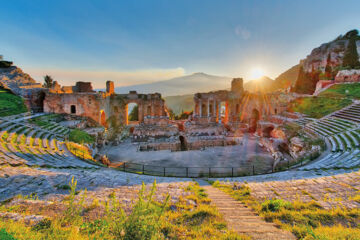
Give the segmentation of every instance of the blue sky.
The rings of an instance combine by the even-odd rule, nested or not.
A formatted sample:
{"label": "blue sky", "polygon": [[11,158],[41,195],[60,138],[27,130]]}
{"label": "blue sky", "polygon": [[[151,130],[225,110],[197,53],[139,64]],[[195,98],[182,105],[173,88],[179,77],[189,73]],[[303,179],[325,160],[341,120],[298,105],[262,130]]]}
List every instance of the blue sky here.
{"label": "blue sky", "polygon": [[262,68],[265,74],[273,78],[306,57],[314,47],[331,40],[351,29],[359,28],[360,20],[360,0],[339,1],[327,0],[316,1],[312,0],[294,1],[269,1],[186,0],[173,0],[153,1],[147,0],[89,1],[55,1],[23,0],[1,1],[0,14],[0,53],[40,81],[45,74],[50,74],[62,84],[69,85],[74,81],[93,81],[96,87],[104,87],[104,80],[111,79],[118,86],[149,82],[196,72],[205,72],[210,74],[250,79],[252,68]]}

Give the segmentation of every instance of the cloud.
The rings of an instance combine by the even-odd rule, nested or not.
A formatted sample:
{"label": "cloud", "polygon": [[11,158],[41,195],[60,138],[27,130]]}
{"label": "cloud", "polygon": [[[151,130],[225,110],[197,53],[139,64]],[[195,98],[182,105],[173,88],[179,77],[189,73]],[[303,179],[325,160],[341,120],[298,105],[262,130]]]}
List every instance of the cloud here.
{"label": "cloud", "polygon": [[182,76],[185,74],[185,70],[180,67],[179,68],[167,69],[143,69],[131,71],[102,71],[80,70],[57,69],[55,68],[50,69],[48,68],[44,69],[40,69],[36,68],[26,69],[26,72],[30,74],[33,78],[40,82],[43,82],[43,76],[48,75],[52,76],[60,85],[73,85],[77,81],[81,81],[92,82],[94,88],[104,88],[106,80],[111,80],[115,82],[115,86],[123,86],[146,83],[170,79],[176,77]]}
{"label": "cloud", "polygon": [[245,40],[249,39],[251,36],[251,32],[247,29],[246,28],[241,26],[237,26],[235,29],[235,34]]}

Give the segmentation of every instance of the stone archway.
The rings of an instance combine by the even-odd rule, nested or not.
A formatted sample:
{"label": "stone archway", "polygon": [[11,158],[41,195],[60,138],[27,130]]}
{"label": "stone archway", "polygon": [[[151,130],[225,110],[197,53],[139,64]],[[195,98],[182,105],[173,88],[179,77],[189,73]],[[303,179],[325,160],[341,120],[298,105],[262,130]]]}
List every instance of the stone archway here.
{"label": "stone archway", "polygon": [[126,124],[137,124],[139,121],[139,104],[135,102],[129,102],[126,107]]}

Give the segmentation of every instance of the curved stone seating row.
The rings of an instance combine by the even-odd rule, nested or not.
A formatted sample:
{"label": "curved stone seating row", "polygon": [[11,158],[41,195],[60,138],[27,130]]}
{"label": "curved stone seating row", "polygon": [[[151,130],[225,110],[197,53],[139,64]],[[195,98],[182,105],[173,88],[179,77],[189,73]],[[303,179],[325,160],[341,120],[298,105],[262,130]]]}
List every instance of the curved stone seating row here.
{"label": "curved stone seating row", "polygon": [[356,149],[352,151],[346,151],[342,152],[332,153],[320,160],[299,168],[301,170],[333,169],[334,168],[351,168],[358,167],[360,164],[360,149]]}
{"label": "curved stone seating row", "polygon": [[316,119],[306,117],[304,118],[298,119],[292,122],[298,123],[296,124],[303,126],[315,120]]}
{"label": "curved stone seating row", "polygon": [[[0,130],[0,165],[7,164],[15,166],[22,165],[61,168],[99,168],[98,166],[85,162],[77,158],[68,151],[64,142],[58,139],[56,134],[36,128],[37,129],[27,128],[27,125],[22,125],[17,122],[12,122],[9,124],[1,124],[2,128]],[[26,137],[25,143],[21,143],[21,138],[23,138]],[[2,138],[7,135],[6,139]],[[31,138],[35,138],[34,142]]]}
{"label": "curved stone seating row", "polygon": [[310,163],[298,169],[305,170],[330,169],[339,168],[352,168],[360,166],[360,131],[358,123],[360,122],[360,104],[355,104],[336,112],[326,117],[309,123],[304,126],[305,131],[307,129],[320,136],[328,139],[331,145],[331,153],[319,160]]}
{"label": "curved stone seating row", "polygon": [[356,103],[358,104],[354,104],[349,107],[343,109],[332,114],[332,116],[340,119],[344,119],[349,120],[358,124],[360,123],[360,103]]}

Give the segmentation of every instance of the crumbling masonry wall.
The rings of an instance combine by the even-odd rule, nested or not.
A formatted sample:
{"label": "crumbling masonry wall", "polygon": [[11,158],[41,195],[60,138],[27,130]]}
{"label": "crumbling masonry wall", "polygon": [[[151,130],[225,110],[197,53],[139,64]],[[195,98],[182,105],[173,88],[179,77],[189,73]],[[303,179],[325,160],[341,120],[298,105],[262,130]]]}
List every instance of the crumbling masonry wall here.
{"label": "crumbling masonry wall", "polygon": [[128,103],[134,103],[138,104],[139,118],[139,123],[152,124],[159,124],[168,120],[168,115],[166,110],[164,101],[159,93],[151,94],[138,94],[134,91],[132,91],[128,94],[115,94],[113,82],[109,81],[106,84],[106,92],[96,92],[92,91],[91,84],[87,83],[76,84],[76,86],[71,88],[68,87],[64,89],[56,86],[47,93],[44,100],[44,112],[53,113],[61,113],[72,114],[91,118],[103,126],[107,126],[110,118],[121,124],[128,124]]}

